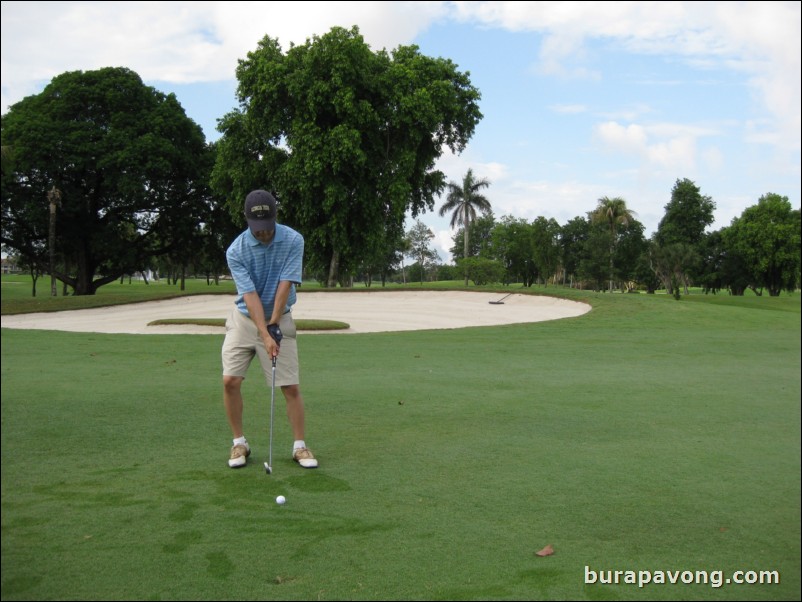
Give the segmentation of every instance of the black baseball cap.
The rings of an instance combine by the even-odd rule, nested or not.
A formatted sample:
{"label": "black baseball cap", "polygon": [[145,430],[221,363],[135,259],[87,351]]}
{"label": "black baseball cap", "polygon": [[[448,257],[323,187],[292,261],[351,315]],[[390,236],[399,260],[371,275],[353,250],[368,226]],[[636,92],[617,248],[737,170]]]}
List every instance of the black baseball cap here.
{"label": "black baseball cap", "polygon": [[277,203],[275,197],[267,191],[261,190],[254,190],[247,195],[245,202],[245,215],[251,232],[267,231],[271,232],[275,230],[276,218],[276,209]]}

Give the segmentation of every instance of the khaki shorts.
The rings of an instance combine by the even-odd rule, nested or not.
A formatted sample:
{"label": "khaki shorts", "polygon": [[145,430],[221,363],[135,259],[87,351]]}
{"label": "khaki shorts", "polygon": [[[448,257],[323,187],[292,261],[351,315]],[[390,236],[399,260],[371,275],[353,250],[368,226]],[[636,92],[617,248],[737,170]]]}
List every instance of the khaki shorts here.
{"label": "khaki shorts", "polygon": [[[272,362],[262,341],[254,322],[235,307],[226,321],[226,333],[222,349],[223,376],[244,377],[255,355],[258,355],[268,386],[272,385]],[[276,366],[276,386],[299,385],[299,367],[295,324],[290,311],[282,315],[279,325],[283,334]]]}

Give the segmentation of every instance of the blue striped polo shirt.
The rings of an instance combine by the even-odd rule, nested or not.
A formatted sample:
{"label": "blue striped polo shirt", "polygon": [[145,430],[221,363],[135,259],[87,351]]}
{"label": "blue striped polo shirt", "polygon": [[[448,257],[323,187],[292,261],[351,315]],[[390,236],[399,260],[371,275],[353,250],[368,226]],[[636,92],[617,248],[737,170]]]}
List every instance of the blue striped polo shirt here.
{"label": "blue striped polo shirt", "polygon": [[275,236],[269,245],[263,244],[247,229],[234,240],[226,251],[227,262],[238,292],[235,302],[239,310],[245,315],[249,314],[243,298],[243,294],[255,291],[259,294],[265,311],[265,317],[269,320],[272,315],[276,291],[280,280],[293,282],[285,310],[286,313],[296,301],[295,285],[302,282],[302,261],[304,249],[304,240],[301,234],[289,227],[277,223]]}

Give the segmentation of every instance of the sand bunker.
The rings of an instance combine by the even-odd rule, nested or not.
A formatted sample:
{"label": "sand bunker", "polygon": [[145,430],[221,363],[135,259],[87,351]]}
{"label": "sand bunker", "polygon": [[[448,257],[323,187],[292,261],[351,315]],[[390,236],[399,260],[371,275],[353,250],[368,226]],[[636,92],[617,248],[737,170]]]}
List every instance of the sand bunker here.
{"label": "sand bunker", "polygon": [[[592,308],[587,304],[544,296],[453,291],[427,291],[311,292],[301,291],[292,312],[296,319],[314,319],[342,321],[351,325],[348,330],[322,331],[318,333],[357,333],[460,328],[468,326],[483,326],[544,321],[580,316]],[[167,300],[91,309],[6,316],[1,318],[3,328],[53,330],[83,332],[147,334],[224,334],[224,328],[192,325],[148,325],[155,320],[183,318],[226,318],[233,306],[234,295],[200,295]]]}

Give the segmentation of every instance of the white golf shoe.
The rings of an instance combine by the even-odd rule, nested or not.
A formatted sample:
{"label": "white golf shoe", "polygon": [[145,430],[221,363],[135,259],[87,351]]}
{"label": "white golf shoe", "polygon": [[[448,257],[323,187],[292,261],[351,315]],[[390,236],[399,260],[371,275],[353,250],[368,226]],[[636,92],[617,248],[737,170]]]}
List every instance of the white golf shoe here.
{"label": "white golf shoe", "polygon": [[293,460],[305,468],[315,468],[319,465],[317,460],[309,449],[305,447],[293,450]]}
{"label": "white golf shoe", "polygon": [[247,458],[251,453],[248,443],[244,444],[234,445],[231,449],[230,457],[228,463],[231,468],[238,468],[244,466],[247,462]]}

